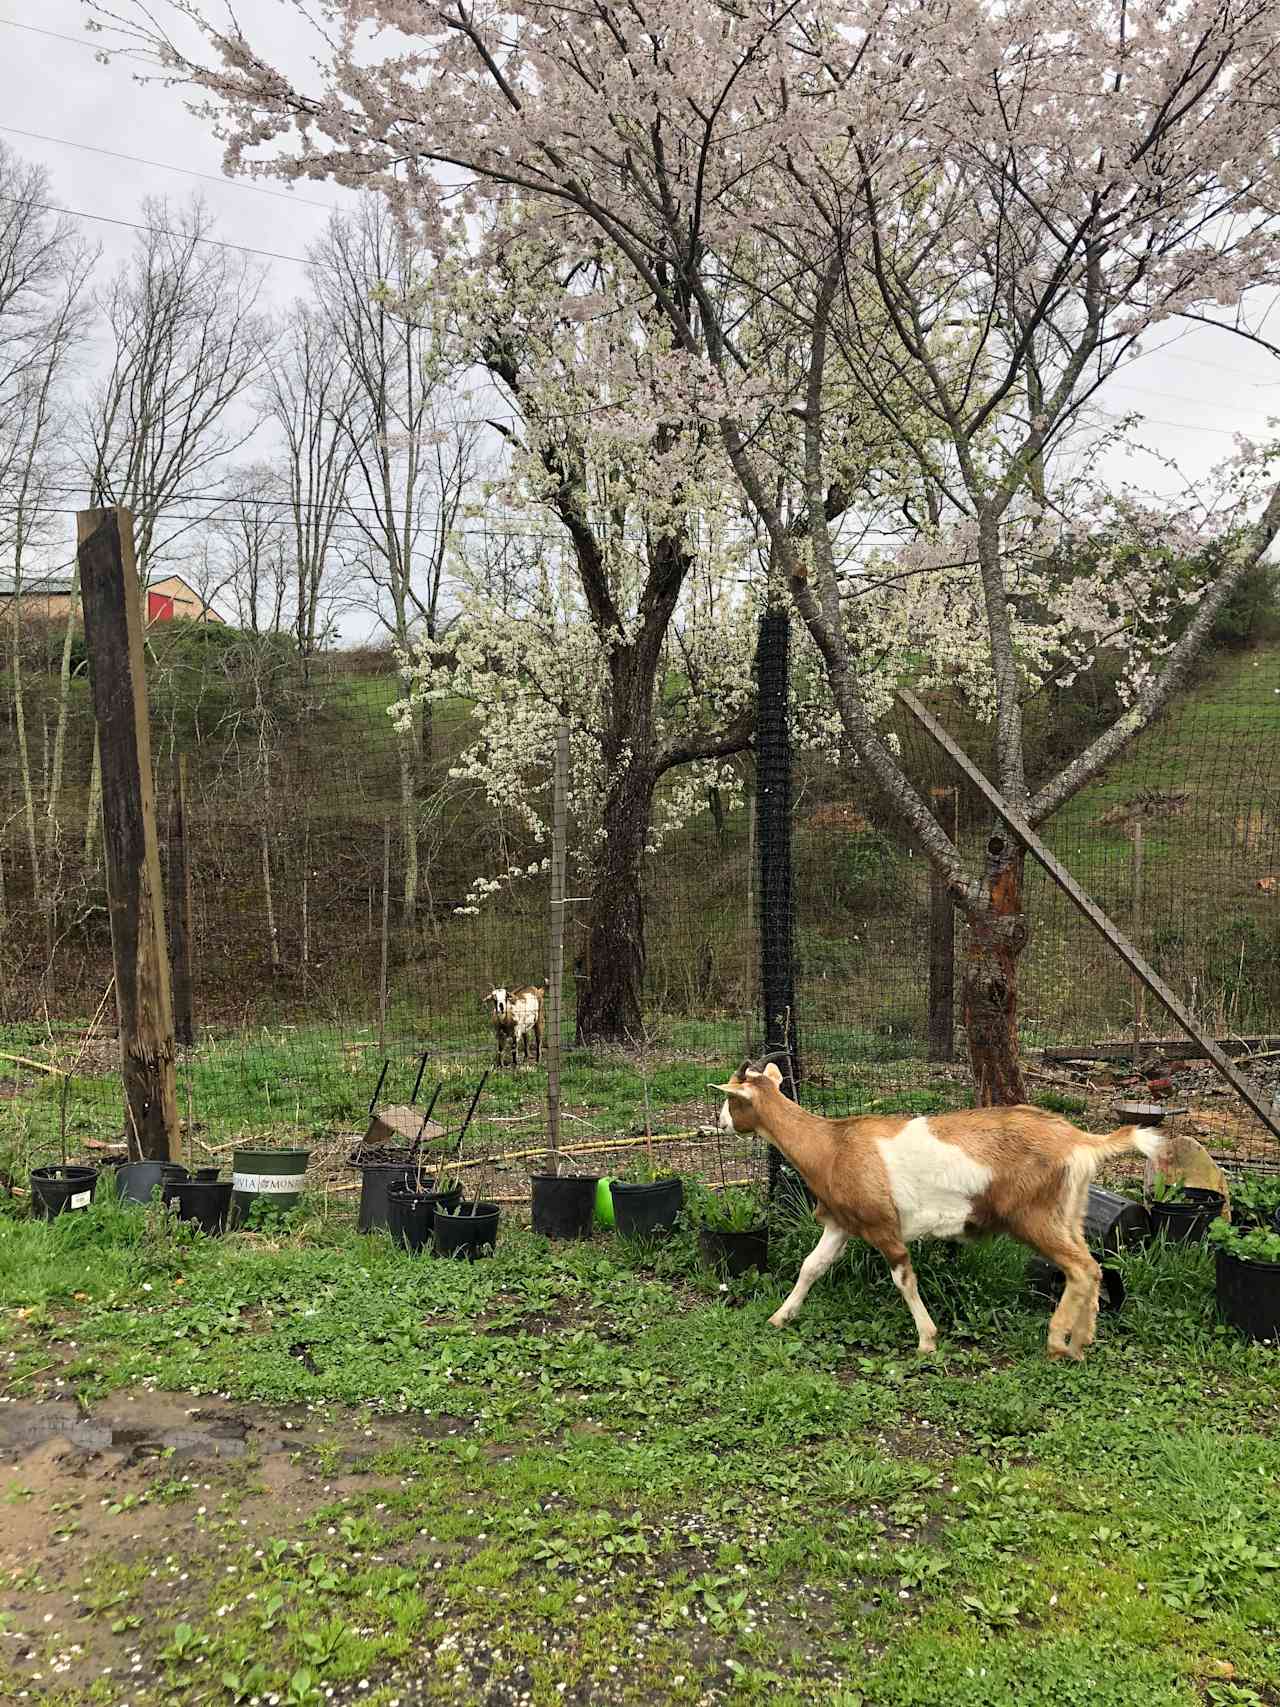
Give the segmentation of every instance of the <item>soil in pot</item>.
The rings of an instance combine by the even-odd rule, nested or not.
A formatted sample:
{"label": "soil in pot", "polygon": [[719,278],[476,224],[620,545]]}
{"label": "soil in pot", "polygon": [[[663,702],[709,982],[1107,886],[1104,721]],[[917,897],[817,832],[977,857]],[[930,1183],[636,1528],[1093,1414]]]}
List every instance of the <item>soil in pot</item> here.
{"label": "soil in pot", "polygon": [[610,1185],[617,1233],[629,1237],[651,1237],[670,1234],[683,1205],[684,1193],[683,1182],[678,1176],[647,1184],[627,1184],[615,1181]]}
{"label": "soil in pot", "polygon": [[461,1202],[461,1188],[456,1186],[439,1192],[428,1189],[416,1191],[410,1180],[401,1186],[392,1185],[388,1190],[388,1229],[394,1241],[409,1252],[417,1254],[430,1247],[433,1238],[435,1210],[440,1206],[455,1207]]}
{"label": "soil in pot", "polygon": [[767,1226],[740,1231],[706,1228],[699,1229],[698,1240],[699,1250],[705,1265],[725,1277],[737,1277],[754,1268],[762,1273],[767,1271],[769,1239]]}
{"label": "soil in pot", "polygon": [[396,1163],[360,1164],[361,1188],[358,1222],[358,1232],[365,1233],[386,1229],[389,1225],[389,1206],[388,1193],[392,1188],[406,1186],[414,1173],[413,1164],[404,1161]]}
{"label": "soil in pot", "polygon": [[559,1175],[544,1173],[532,1175],[532,1222],[534,1231],[550,1238],[582,1239],[591,1237],[599,1175]]}
{"label": "soil in pot", "polygon": [[1256,1341],[1280,1341],[1280,1264],[1243,1259],[1226,1249],[1219,1249],[1216,1256],[1215,1292],[1218,1309],[1223,1318],[1245,1336]]}
{"label": "soil in pot", "polygon": [[166,1200],[182,1220],[197,1223],[206,1234],[215,1235],[225,1232],[232,1199],[232,1182],[197,1180],[173,1181],[167,1189]]}
{"label": "soil in pot", "polygon": [[30,1178],[32,1213],[41,1218],[50,1219],[62,1213],[87,1209],[92,1202],[97,1180],[96,1169],[64,1165],[32,1168]]}
{"label": "soil in pot", "polygon": [[469,1204],[458,1204],[456,1213],[448,1213],[438,1205],[434,1218],[435,1249],[438,1256],[474,1260],[478,1257],[492,1254],[496,1244],[500,1214],[499,1204],[490,1202],[479,1201]]}
{"label": "soil in pot", "polygon": [[1222,1211],[1225,1200],[1219,1192],[1187,1188],[1179,1198],[1152,1202],[1148,1208],[1153,1234],[1162,1235],[1171,1242],[1195,1242],[1203,1239],[1213,1221]]}

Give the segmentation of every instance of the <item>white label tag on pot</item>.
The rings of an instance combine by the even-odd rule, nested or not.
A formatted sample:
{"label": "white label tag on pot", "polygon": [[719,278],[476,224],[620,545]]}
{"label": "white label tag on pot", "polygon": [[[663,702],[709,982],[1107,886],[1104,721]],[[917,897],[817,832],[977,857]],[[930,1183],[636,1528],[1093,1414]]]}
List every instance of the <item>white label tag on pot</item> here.
{"label": "white label tag on pot", "polygon": [[282,1175],[234,1172],[233,1177],[233,1188],[235,1192],[262,1195],[284,1195],[298,1192],[303,1184],[304,1176],[297,1174]]}
{"label": "white label tag on pot", "polygon": [[92,1194],[89,1190],[71,1194],[68,1207],[72,1210],[84,1209],[90,1205]]}

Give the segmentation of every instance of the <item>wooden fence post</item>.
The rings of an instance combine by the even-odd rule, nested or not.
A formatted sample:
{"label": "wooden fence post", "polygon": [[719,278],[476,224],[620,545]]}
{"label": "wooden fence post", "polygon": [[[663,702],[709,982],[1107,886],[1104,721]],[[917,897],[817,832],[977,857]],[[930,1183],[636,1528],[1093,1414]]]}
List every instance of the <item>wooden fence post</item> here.
{"label": "wooden fence post", "polygon": [[155,1161],[180,1158],[176,1094],[174,1026],[145,681],[141,600],[134,556],[132,516],[127,508],[79,511],[77,533],[83,617],[101,762],[104,847],[125,1102],[126,1132],[130,1154]]}
{"label": "wooden fence post", "polygon": [[193,906],[191,880],[186,837],[187,815],[186,807],[187,755],[179,754],[174,765],[168,845],[169,940],[171,953],[175,1034],[179,1045],[190,1046],[195,1042],[193,990],[191,954]]}
{"label": "wooden fence post", "polygon": [[[943,878],[931,867],[930,874],[928,1056],[931,1062],[951,1062],[954,1058],[954,902]],[[954,846],[958,833],[958,790],[953,787],[938,787],[931,790],[935,815]]]}

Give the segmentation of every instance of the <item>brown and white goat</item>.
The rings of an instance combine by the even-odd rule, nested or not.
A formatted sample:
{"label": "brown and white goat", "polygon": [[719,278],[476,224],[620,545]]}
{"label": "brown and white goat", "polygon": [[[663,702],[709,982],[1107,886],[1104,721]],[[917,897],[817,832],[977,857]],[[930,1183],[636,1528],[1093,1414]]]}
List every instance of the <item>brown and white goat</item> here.
{"label": "brown and white goat", "polygon": [[921,1354],[935,1350],[936,1328],[920,1298],[907,1244],[924,1236],[951,1239],[995,1232],[1007,1232],[1060,1268],[1066,1279],[1063,1297],[1049,1324],[1048,1355],[1079,1360],[1094,1337],[1101,1272],[1085,1242],[1083,1228],[1088,1189],[1104,1159],[1133,1150],[1158,1159],[1164,1137],[1153,1129],[1127,1125],[1104,1137],[1083,1133],[1061,1117],[1030,1106],[980,1108],[936,1116],[875,1116],[828,1120],[806,1112],[782,1093],[779,1069],[771,1062],[759,1069],[745,1063],[727,1084],[711,1087],[726,1093],[719,1121],[722,1129],[763,1135],[788,1159],[817,1199],[815,1216],[825,1229],[789,1296],[769,1320],[779,1327],[794,1318],[814,1282],[835,1263],[852,1237],[863,1237],[883,1254],[917,1327]]}
{"label": "brown and white goat", "polygon": [[542,1010],[545,987],[524,986],[509,991],[504,987],[494,987],[481,1001],[491,1007],[497,1046],[496,1064],[503,1067],[506,1048],[510,1046],[512,1067],[517,1066],[519,1049],[522,1042],[526,1066],[530,1057],[529,1043],[532,1037],[535,1050],[535,1061],[540,1062],[543,1030]]}

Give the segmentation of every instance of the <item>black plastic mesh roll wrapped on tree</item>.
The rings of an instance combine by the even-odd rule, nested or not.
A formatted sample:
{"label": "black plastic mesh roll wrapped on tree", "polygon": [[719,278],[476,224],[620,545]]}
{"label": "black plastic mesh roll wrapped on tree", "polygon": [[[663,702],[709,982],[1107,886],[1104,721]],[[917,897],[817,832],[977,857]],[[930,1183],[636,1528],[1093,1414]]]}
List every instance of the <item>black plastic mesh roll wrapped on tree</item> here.
{"label": "black plastic mesh roll wrapped on tree", "polygon": [[[756,793],[762,996],[766,1053],[786,1053],[786,1063],[780,1060],[786,1093],[795,1097],[801,1073],[796,1024],[794,957],[794,905],[792,867],[792,754],[788,710],[790,619],[784,611],[768,610],[760,619],[756,663],[758,700],[755,744],[757,783]],[[769,1155],[769,1185],[772,1198],[781,1159],[771,1147]]]}

